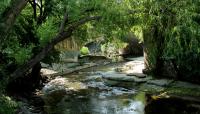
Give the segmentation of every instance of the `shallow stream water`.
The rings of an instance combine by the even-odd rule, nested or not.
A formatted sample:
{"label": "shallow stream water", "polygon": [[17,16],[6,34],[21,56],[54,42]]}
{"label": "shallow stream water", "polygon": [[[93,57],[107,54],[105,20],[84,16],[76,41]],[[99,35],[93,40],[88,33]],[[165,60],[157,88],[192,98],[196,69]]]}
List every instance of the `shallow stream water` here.
{"label": "shallow stream water", "polygon": [[[81,70],[72,74],[61,77],[57,77],[56,79],[52,80],[43,88],[45,94],[46,90],[46,97],[43,98],[45,102],[44,111],[48,114],[200,114],[200,102],[191,102],[190,100],[179,98],[167,98],[158,99],[154,99],[146,93],[144,92],[146,88],[143,90],[136,85],[127,86],[123,86],[122,82],[126,84],[130,81],[121,82],[121,81],[113,86],[106,81],[105,77],[112,76],[120,76],[122,72],[124,77],[126,73],[141,73],[144,66],[143,60],[142,56],[138,58],[129,58],[130,61],[119,63],[93,67]],[[154,87],[151,89],[164,89],[160,86],[156,86],[150,84],[144,87]],[[160,83],[162,84],[165,82],[161,81]]]}
{"label": "shallow stream water", "polygon": [[[45,106],[49,109],[45,111],[49,114],[144,114],[145,100],[145,95],[142,93],[137,92],[134,88],[112,87],[105,84],[102,78],[102,75],[116,73],[115,69],[124,65],[131,64],[129,63],[125,63],[127,64],[113,65],[87,69],[70,75],[66,75],[65,78],[71,82],[79,82],[83,84],[87,87],[84,91],[77,91],[73,93],[70,93],[70,95],[65,95],[58,103],[51,105],[47,105]],[[141,66],[143,65],[143,58],[138,58],[135,62]]]}

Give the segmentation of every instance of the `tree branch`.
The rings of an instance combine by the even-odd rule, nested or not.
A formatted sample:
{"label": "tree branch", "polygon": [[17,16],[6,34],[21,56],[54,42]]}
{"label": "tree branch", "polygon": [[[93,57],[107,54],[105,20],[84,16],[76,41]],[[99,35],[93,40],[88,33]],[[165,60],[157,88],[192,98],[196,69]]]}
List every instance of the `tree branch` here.
{"label": "tree branch", "polygon": [[65,25],[68,21],[68,15],[67,10],[64,15],[64,18],[60,26],[59,33],[62,33],[64,30]]}
{"label": "tree branch", "polygon": [[[68,28],[73,28],[80,25],[79,24],[85,23],[85,22],[92,21],[92,20],[100,20],[102,18],[102,16],[91,16],[91,17],[88,17],[88,16],[78,20],[67,24],[69,24],[69,27]],[[75,26],[73,27],[73,26]]]}
{"label": "tree branch", "polygon": [[0,27],[0,42],[4,42],[2,41],[1,40],[5,40],[5,39],[9,33],[9,32],[15,21],[18,15],[19,15],[26,5],[28,1],[29,0],[12,0],[11,2],[11,6],[6,9],[6,10],[1,17]]}

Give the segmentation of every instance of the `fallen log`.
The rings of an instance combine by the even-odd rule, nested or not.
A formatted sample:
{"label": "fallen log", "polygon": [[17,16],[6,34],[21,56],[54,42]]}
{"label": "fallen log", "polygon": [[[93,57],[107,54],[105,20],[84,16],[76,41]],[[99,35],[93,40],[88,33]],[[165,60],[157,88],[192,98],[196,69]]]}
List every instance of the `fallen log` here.
{"label": "fallen log", "polygon": [[55,78],[56,76],[60,76],[67,75],[72,73],[77,72],[81,70],[88,69],[86,68],[96,67],[102,65],[106,65],[111,64],[111,62],[108,62],[100,64],[94,63],[90,63],[83,66],[81,66],[71,69],[61,72],[51,71],[53,73],[46,73],[41,75],[46,76],[50,78]]}
{"label": "fallen log", "polygon": [[81,70],[84,69],[92,67],[99,65],[94,63],[93,64],[89,64],[82,66],[77,67],[73,69],[65,70],[67,71],[53,73],[47,74],[42,74],[48,77],[53,78],[57,76],[61,76],[73,73]]}

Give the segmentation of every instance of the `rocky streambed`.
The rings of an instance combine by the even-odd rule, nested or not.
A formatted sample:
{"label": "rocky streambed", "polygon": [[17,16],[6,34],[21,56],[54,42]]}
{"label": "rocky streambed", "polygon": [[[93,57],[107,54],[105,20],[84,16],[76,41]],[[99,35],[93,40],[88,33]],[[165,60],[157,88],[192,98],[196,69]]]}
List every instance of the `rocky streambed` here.
{"label": "rocky streambed", "polygon": [[56,78],[47,83],[42,90],[42,98],[45,103],[44,108],[44,112],[50,114],[146,114],[169,114],[173,114],[177,113],[182,114],[200,114],[200,86],[193,84],[185,82],[171,80],[165,79],[155,79],[150,76],[142,75],[143,63],[143,58],[135,58],[130,61],[118,64],[112,65],[108,65],[93,67],[76,72]]}

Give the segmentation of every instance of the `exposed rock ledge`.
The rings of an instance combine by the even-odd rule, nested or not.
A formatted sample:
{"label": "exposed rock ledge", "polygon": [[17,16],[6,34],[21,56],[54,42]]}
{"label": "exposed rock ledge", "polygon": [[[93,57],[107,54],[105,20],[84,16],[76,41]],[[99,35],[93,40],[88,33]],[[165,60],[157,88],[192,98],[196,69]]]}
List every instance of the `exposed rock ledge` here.
{"label": "exposed rock ledge", "polygon": [[200,103],[200,94],[200,85],[187,82],[177,81],[166,79],[155,79],[149,76],[148,76],[144,78],[140,78],[136,76],[128,76],[125,74],[107,74],[103,76],[104,82],[109,85],[116,86],[122,86],[128,88],[132,88],[139,89],[139,91],[144,91],[148,94],[159,94],[164,92],[166,95],[164,96],[179,97],[185,99],[192,100]]}

